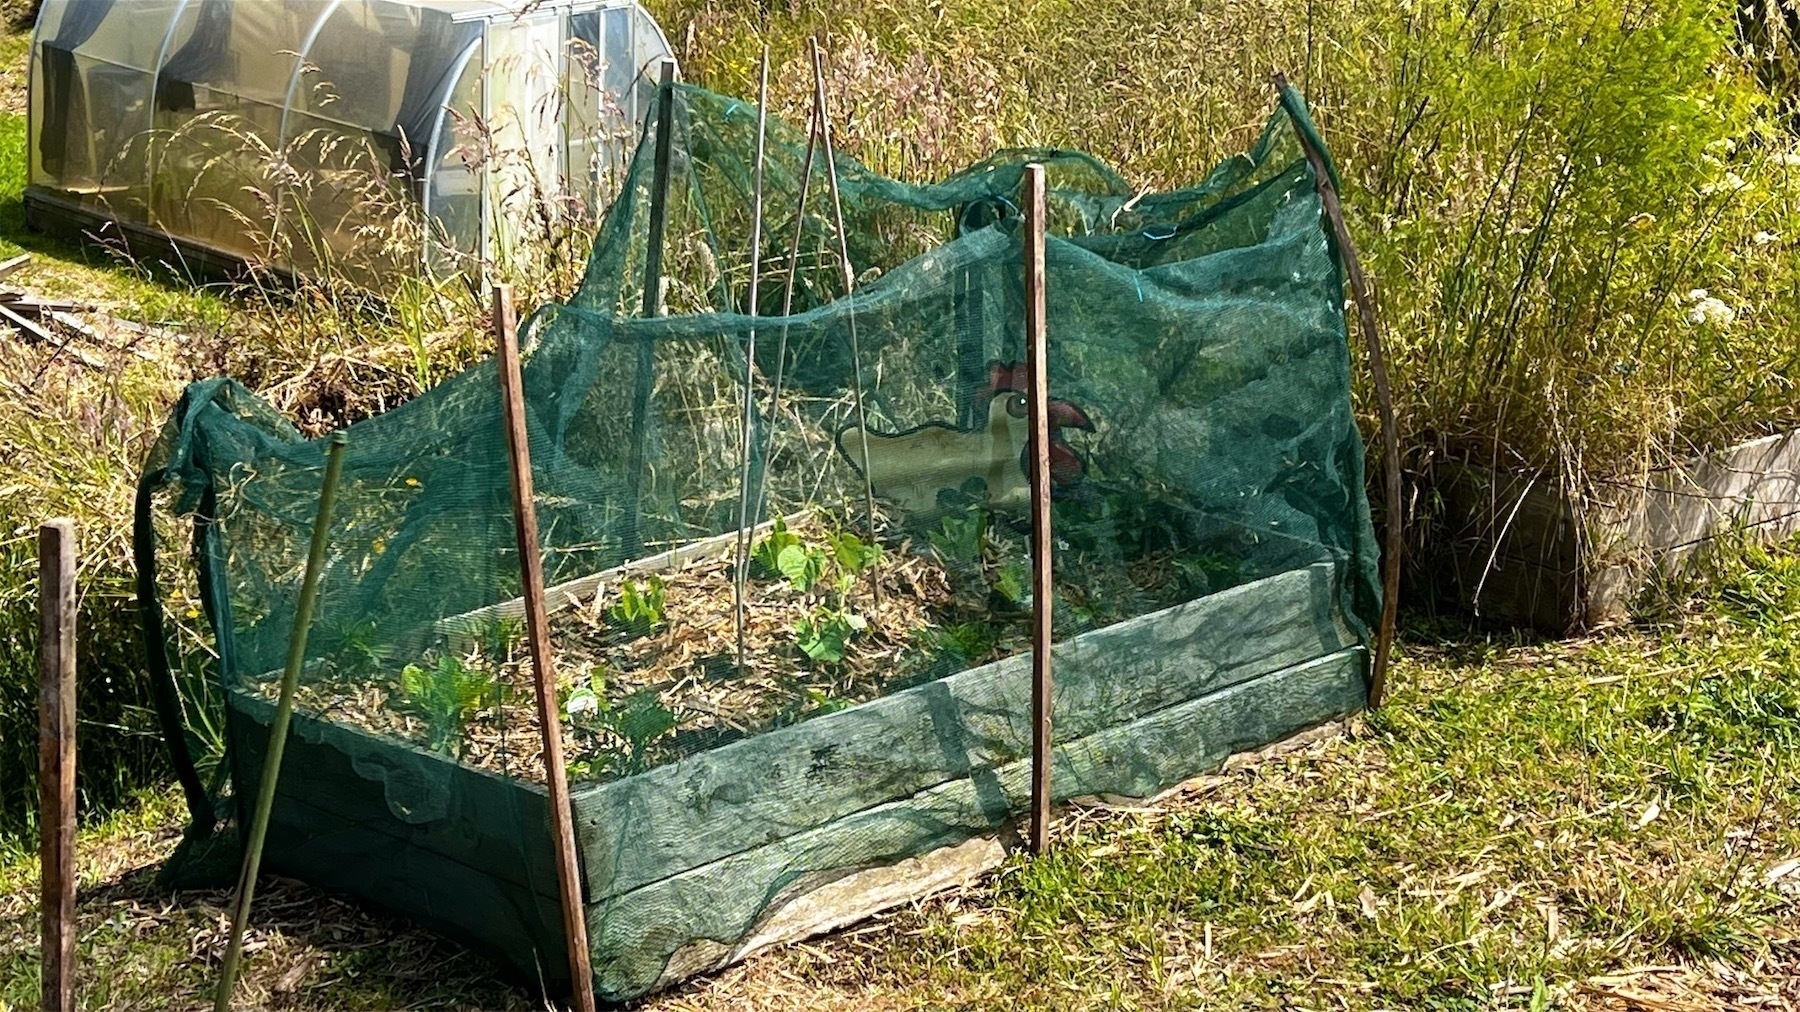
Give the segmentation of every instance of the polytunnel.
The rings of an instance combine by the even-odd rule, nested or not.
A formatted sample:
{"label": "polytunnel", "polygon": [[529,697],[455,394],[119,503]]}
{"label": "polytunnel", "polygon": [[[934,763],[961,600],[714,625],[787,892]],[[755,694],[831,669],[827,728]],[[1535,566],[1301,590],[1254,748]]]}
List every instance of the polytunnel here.
{"label": "polytunnel", "polygon": [[441,274],[470,266],[520,243],[520,223],[597,216],[626,167],[656,85],[649,69],[669,53],[666,39],[647,11],[624,0],[44,0],[32,46],[27,221],[33,228],[128,246],[194,274],[230,273],[248,263],[300,274],[335,270],[360,280],[429,269]]}

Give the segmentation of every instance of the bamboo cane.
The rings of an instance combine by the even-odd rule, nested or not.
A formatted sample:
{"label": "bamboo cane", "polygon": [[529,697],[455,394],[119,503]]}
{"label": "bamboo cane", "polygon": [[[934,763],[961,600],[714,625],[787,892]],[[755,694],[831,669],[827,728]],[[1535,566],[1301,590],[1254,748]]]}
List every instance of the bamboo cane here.
{"label": "bamboo cane", "polygon": [[294,696],[302,666],[326,549],[346,438],[341,432],[329,438],[325,473],[311,536],[311,542],[290,639],[290,645],[265,758],[250,831],[246,840],[244,861],[237,887],[231,931],[215,999],[215,1012],[225,1012],[229,1009],[268,825],[294,703]]}

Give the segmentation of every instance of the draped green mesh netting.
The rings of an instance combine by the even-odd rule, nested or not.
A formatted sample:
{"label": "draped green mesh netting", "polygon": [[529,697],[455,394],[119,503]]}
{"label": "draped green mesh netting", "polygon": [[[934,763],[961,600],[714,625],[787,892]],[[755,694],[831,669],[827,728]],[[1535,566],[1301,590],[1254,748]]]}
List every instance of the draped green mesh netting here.
{"label": "draped green mesh netting", "polygon": [[[823,156],[809,160],[805,131],[769,122],[757,315],[750,315],[757,109],[693,87],[674,88],[659,270],[651,253],[658,136],[654,117],[573,298],[532,312],[523,327],[525,404],[598,980],[605,994],[628,995],[728,957],[774,903],[805,886],[991,831],[1022,803],[1007,772],[1025,752],[1023,670],[1030,615],[1020,183],[1027,162],[1047,166],[1051,233],[1047,246],[1056,638],[1073,651],[1059,683],[1058,742],[1098,741],[1219,691],[1240,654],[1274,669],[1362,648],[1380,606],[1360,439],[1352,416],[1340,273],[1297,133],[1313,129],[1291,91],[1255,146],[1189,189],[1144,194],[1092,157],[1069,151],[1005,151],[936,185],[904,185],[836,156],[852,291],[846,291]],[[518,619],[519,576],[498,376],[488,360],[400,407],[352,427],[268,863],[355,891],[483,944],[535,976],[561,973],[554,879],[546,856],[538,736]],[[224,714],[227,772],[253,785],[294,611],[326,450],[230,379],[190,387],[151,457],[140,498],[139,561],[154,588],[153,506],[190,516],[218,671],[163,707],[179,752]],[[1122,781],[1072,752],[1057,794],[1152,792],[1200,763],[1199,731],[1158,740]],[[835,838],[830,828],[861,813],[906,809],[967,780],[980,810]],[[1288,726],[1273,695],[1226,744],[1244,748]],[[961,700],[962,712],[915,727],[887,718],[915,700]],[[188,778],[198,824],[236,811],[219,786]],[[153,661],[163,673],[160,618],[149,611]],[[984,678],[994,685],[982,712],[968,699]]]}

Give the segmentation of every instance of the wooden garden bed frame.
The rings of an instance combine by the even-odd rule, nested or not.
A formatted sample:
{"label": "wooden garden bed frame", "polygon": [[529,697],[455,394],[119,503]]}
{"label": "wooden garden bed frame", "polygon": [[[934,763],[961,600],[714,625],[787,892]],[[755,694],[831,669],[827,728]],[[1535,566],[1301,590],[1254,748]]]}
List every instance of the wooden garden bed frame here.
{"label": "wooden garden bed frame", "polygon": [[[727,744],[616,782],[574,788],[572,798],[596,993],[623,1000],[726,965],[762,948],[824,932],[967,880],[1003,860],[1030,801],[1031,660],[1022,654]],[[1059,801],[1090,797],[1147,798],[1221,766],[1227,759],[1360,710],[1367,702],[1367,651],[1343,617],[1339,567],[1317,562],[1056,643],[1054,794]],[[530,980],[566,990],[568,983],[544,790],[353,728],[297,714],[264,861],[273,870],[366,898],[486,952]],[[228,695],[235,783],[257,784],[273,705],[235,687]],[[661,569],[717,548],[717,538],[553,588],[550,608],[567,607],[621,574]],[[448,621],[452,631],[508,613],[502,605]]]}

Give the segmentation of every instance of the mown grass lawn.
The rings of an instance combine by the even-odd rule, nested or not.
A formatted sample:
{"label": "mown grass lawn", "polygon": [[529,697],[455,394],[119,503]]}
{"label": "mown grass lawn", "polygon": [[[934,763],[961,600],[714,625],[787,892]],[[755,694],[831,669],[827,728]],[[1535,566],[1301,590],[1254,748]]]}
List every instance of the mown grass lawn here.
{"label": "mown grass lawn", "polygon": [[[1800,779],[1800,552],[1750,552],[1697,607],[1671,621],[1566,644],[1449,632],[1418,621],[1407,635],[1391,704],[1346,733],[1195,784],[1181,795],[1139,810],[1078,809],[1063,819],[1055,852],[1038,862],[1017,859],[986,883],[815,942],[783,949],[648,1003],[650,1009],[1155,1008],[1790,1008],[1800,1004]],[[502,982],[481,959],[381,915],[286,882],[262,892],[243,996],[283,1008],[536,1007],[532,991]],[[174,841],[180,805],[160,793],[83,837],[82,963],[87,1008],[183,1008],[206,1002],[222,944],[224,894],[156,895],[148,878]],[[30,1006],[35,990],[34,862],[15,854],[0,869],[0,1005]]]}

